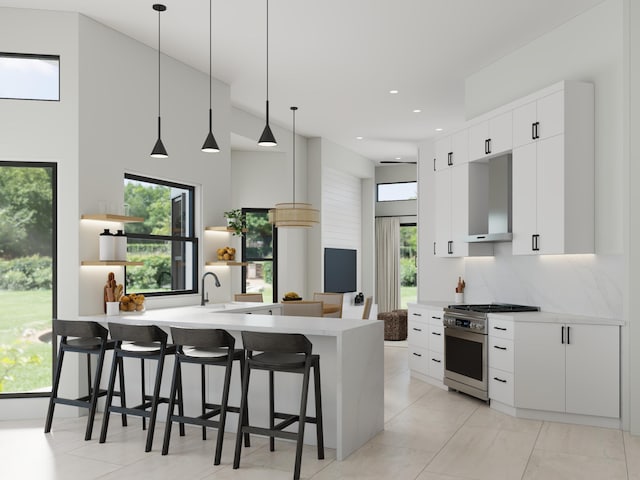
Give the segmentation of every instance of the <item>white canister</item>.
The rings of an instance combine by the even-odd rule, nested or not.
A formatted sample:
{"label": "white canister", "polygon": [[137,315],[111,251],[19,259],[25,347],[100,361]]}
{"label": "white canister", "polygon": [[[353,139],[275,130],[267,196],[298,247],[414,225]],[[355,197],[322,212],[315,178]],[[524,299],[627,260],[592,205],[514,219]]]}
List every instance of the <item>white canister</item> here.
{"label": "white canister", "polygon": [[118,316],[119,314],[119,307],[120,303],[118,302],[106,302],[106,315],[109,316]]}
{"label": "white canister", "polygon": [[462,292],[455,292],[455,302],[456,304],[460,304],[464,303],[464,293]]}
{"label": "white canister", "polygon": [[109,229],[105,229],[99,236],[99,261],[107,261],[114,260],[115,254],[115,238],[113,234],[112,235]]}
{"label": "white canister", "polygon": [[127,240],[123,230],[118,230],[114,237],[114,260],[121,261],[126,261],[127,257]]}

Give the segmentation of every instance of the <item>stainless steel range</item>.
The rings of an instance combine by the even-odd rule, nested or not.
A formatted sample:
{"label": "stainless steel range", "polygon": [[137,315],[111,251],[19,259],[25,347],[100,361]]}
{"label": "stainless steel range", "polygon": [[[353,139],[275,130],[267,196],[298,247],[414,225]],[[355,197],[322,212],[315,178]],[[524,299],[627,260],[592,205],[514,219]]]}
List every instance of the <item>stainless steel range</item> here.
{"label": "stainless steel range", "polygon": [[443,321],[445,336],[444,357],[445,361],[444,374],[444,384],[454,390],[463,392],[488,402],[488,342],[487,338],[489,313],[498,313],[539,311],[539,307],[507,304],[495,304],[457,305],[450,305],[444,310]]}

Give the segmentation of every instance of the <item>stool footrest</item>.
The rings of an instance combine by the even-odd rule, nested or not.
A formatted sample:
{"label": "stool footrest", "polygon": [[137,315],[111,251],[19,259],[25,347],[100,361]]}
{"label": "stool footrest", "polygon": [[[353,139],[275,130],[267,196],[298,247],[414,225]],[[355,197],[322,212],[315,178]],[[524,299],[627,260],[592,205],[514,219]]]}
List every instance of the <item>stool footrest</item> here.
{"label": "stool footrest", "polygon": [[178,422],[184,424],[197,425],[206,427],[219,428],[220,422],[216,420],[210,420],[204,416],[195,417],[191,417],[176,415],[171,415],[171,422]]}
{"label": "stool footrest", "polygon": [[278,430],[274,430],[267,428],[251,426],[242,426],[242,433],[248,433],[280,438],[292,440],[297,440],[298,433],[294,432],[287,432]]}
{"label": "stool footrest", "polygon": [[[285,419],[286,423],[283,428],[296,422],[299,421],[299,416],[295,415],[277,412],[274,412],[274,418]],[[304,421],[307,423],[317,424],[317,420],[316,417],[306,416]],[[275,427],[277,428],[281,425],[285,424],[285,421]]]}

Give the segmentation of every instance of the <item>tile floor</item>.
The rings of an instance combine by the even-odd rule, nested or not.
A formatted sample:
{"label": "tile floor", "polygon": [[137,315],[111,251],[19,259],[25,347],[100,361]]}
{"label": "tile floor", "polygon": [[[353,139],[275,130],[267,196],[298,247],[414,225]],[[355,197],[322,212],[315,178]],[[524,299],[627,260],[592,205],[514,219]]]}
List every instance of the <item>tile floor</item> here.
{"label": "tile floor", "polygon": [[[487,479],[550,480],[561,479],[640,480],[640,439],[617,430],[516,419],[491,410],[484,403],[460,394],[450,393],[410,378],[407,371],[407,349],[388,345],[385,349],[385,430],[344,461],[335,462],[335,451],[327,450],[325,460],[316,460],[314,448],[305,447],[302,465],[302,478],[317,480],[338,479],[450,480]],[[144,454],[144,434],[138,426],[140,421],[134,418],[129,428],[122,428],[114,416],[106,444],[98,444],[99,418],[93,440],[83,442],[84,418],[72,419],[55,418],[52,433],[43,434],[43,420],[0,422],[0,475],[7,479],[56,479],[60,480],[189,478],[195,480],[275,480],[291,478],[294,451],[290,443],[278,442],[276,452],[270,453],[265,439],[253,437],[253,447],[244,450],[240,470],[231,469],[234,435],[226,437],[221,466],[213,466],[213,434],[206,442],[200,439],[199,430],[190,429],[186,437],[173,436],[168,457],[160,455],[163,427],[158,424],[153,451]]]}

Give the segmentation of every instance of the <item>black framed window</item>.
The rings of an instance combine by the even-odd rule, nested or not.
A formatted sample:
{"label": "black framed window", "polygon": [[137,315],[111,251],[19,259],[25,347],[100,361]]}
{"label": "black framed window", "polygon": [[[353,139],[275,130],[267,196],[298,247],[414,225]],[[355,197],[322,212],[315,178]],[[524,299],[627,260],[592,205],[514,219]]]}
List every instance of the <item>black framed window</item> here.
{"label": "black framed window", "polygon": [[381,183],[377,185],[377,202],[413,200],[417,199],[417,181],[411,181],[409,182]]}
{"label": "black framed window", "polygon": [[60,101],[60,57],[56,55],[48,55],[13,53],[0,52],[0,98],[4,99]]}
{"label": "black framed window", "polygon": [[264,302],[277,302],[277,230],[268,220],[268,209],[248,208],[241,209],[247,221],[247,231],[242,238],[242,262],[247,263],[242,270],[242,293],[262,293]]}
{"label": "black framed window", "polygon": [[126,292],[143,293],[147,296],[154,296],[197,293],[198,239],[195,235],[194,219],[195,215],[194,187],[187,185],[130,174],[125,174],[124,184],[124,198],[130,215],[143,218],[144,222],[124,224],[127,238],[127,260],[143,262],[142,266],[127,267],[125,272]]}

